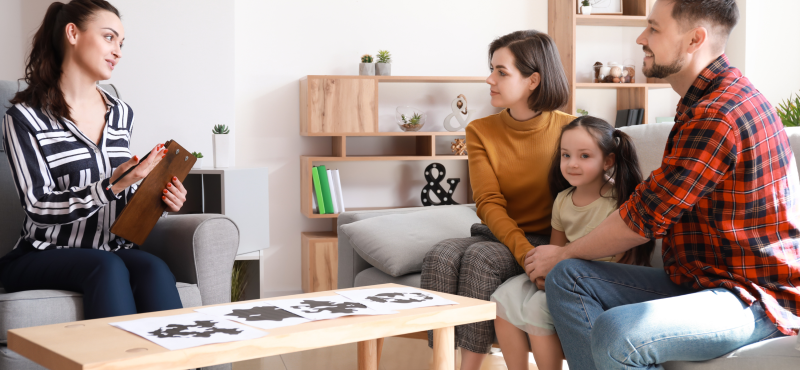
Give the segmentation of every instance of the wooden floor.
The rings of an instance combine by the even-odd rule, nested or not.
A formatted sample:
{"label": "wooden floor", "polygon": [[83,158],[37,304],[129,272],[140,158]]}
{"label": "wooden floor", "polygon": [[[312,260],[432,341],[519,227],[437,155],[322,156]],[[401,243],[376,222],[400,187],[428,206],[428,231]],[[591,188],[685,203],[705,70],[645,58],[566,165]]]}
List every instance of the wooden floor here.
{"label": "wooden floor", "polygon": [[[234,363],[232,370],[357,370],[357,352],[356,343],[338,346],[252,360]],[[385,339],[380,363],[379,370],[426,370],[430,368],[433,353],[424,340],[392,337]],[[480,370],[507,370],[501,355],[490,355]],[[529,370],[539,370],[532,362],[529,366]]]}

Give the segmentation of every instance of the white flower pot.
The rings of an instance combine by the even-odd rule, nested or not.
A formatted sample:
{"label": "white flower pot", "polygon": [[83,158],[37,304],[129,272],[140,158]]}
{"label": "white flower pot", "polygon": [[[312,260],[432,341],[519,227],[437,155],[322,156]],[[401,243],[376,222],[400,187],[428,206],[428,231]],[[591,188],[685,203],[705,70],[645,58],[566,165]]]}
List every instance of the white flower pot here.
{"label": "white flower pot", "polygon": [[373,63],[360,63],[359,66],[359,75],[366,76],[374,76],[375,74],[375,64]]}
{"label": "white flower pot", "polygon": [[376,73],[374,73],[378,76],[391,76],[391,63],[377,63],[375,64],[376,68]]}
{"label": "white flower pot", "polygon": [[592,11],[592,6],[581,6],[581,13],[585,15],[590,15]]}
{"label": "white flower pot", "polygon": [[194,169],[198,169],[202,168],[202,166],[203,158],[197,158],[196,162],[195,163],[192,167]]}
{"label": "white flower pot", "polygon": [[224,167],[228,167],[229,165],[230,150],[231,144],[231,135],[227,134],[213,134],[214,167],[217,168]]}

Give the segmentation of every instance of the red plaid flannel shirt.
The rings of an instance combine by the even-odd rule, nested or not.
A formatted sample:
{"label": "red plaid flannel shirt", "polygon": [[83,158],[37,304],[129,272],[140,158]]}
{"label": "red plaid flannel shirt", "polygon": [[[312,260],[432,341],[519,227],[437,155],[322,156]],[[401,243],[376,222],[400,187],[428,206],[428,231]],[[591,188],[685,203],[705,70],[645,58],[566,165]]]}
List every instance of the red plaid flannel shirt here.
{"label": "red plaid flannel shirt", "polygon": [[673,283],[696,289],[723,287],[735,293],[747,304],[760,303],[770,319],[783,334],[796,335],[800,326],[800,207],[800,181],[790,143],[775,109],[738,69],[729,65],[724,54],[702,71],[678,106],[675,124],[667,142],[661,167],[637,187],[633,195],[620,209],[621,217],[631,229],[648,238],[663,238],[663,266]]}

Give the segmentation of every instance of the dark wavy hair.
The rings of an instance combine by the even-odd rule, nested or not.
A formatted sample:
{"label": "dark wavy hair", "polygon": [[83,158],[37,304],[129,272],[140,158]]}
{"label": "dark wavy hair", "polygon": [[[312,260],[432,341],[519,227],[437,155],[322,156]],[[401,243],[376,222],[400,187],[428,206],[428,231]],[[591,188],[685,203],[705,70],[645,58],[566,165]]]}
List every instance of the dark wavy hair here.
{"label": "dark wavy hair", "polygon": [[570,92],[567,78],[560,59],[559,52],[555,43],[547,34],[534,30],[523,30],[514,32],[498,38],[490,44],[488,57],[490,69],[493,54],[499,49],[504,47],[509,49],[515,60],[515,66],[526,78],[537,72],[541,75],[540,85],[533,91],[528,99],[528,107],[534,111],[553,111],[567,104]]}
{"label": "dark wavy hair", "polygon": [[[615,154],[615,162],[610,175],[606,181],[608,184],[613,178],[613,190],[617,200],[617,208],[628,200],[642,180],[638,157],[632,138],[624,132],[616,129],[604,120],[591,116],[580,116],[562,128],[556,151],[553,158],[548,178],[551,194],[554,200],[559,193],[572,186],[563,175],[560,168],[561,154],[561,138],[566,131],[583,128],[593,137],[604,156]],[[636,265],[651,266],[650,261],[655,245],[654,240],[626,251],[619,262]]]}
{"label": "dark wavy hair", "polygon": [[23,80],[29,85],[26,89],[17,93],[10,102],[14,104],[22,103],[39,109],[54,117],[62,117],[72,120],[70,113],[70,108],[65,99],[59,83],[62,72],[62,65],[64,56],[65,30],[66,26],[71,23],[75,24],[78,29],[85,30],[85,25],[87,21],[91,20],[95,13],[103,10],[111,12],[119,17],[119,12],[114,6],[103,0],[73,0],[68,3],[54,2],[48,7],[43,21],[33,38],[31,51],[26,61],[25,76]]}

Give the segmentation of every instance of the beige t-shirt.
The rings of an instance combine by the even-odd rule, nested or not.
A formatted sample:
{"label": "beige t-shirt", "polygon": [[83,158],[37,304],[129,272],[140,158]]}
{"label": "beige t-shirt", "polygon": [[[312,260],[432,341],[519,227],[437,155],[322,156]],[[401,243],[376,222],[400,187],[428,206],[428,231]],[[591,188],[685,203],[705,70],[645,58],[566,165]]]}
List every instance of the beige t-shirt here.
{"label": "beige t-shirt", "polygon": [[[553,206],[551,224],[553,229],[564,232],[569,242],[572,242],[588,234],[613,212],[617,209],[617,200],[613,195],[613,189],[608,192],[593,202],[583,207],[578,207],[574,205],[572,198],[574,187],[571,187],[558,194]],[[615,257],[598,258],[598,261],[612,261]]]}

